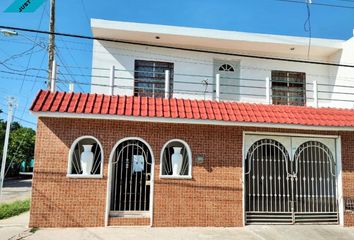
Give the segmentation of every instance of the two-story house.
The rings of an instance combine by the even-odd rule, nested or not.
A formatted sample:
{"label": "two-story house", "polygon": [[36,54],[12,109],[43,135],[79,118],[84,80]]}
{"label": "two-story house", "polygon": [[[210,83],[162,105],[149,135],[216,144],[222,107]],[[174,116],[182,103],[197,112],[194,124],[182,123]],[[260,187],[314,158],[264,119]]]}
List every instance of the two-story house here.
{"label": "two-story house", "polygon": [[44,91],[39,92],[30,110],[38,117],[38,123],[30,225],[40,227],[79,226],[219,226],[226,227],[253,224],[296,224],[301,223],[354,225],[353,204],[354,200],[354,132],[354,37],[348,40],[312,39],[310,46],[308,38],[123,22],[93,19],[91,23],[94,37],[91,88],[91,93]]}

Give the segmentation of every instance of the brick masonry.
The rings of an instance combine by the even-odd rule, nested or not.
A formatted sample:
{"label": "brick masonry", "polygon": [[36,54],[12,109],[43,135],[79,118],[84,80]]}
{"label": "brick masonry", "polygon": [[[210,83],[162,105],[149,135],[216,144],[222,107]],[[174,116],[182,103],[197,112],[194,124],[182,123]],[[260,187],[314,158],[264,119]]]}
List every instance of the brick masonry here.
{"label": "brick masonry", "polygon": [[[340,135],[342,139],[343,185],[343,196],[354,197],[354,133],[344,132],[301,131],[280,129],[251,128],[224,126],[131,122],[125,121],[81,119],[47,118],[39,118],[35,154],[35,170],[33,180],[33,184],[30,223],[30,227],[83,227],[104,226],[106,206],[108,163],[108,159],[114,145],[121,139],[127,137],[141,137],[151,146],[155,160],[154,197],[153,226],[207,226],[228,227],[243,226],[242,171],[242,145],[243,131],[277,132]],[[66,177],[68,162],[68,152],[74,140],[82,135],[91,135],[97,138],[103,146],[104,156],[104,177],[99,179],[75,179]],[[197,154],[205,154],[205,161],[201,164],[193,163],[193,179],[187,180],[159,179],[160,152],[164,144],[168,141],[175,138],[185,140],[190,146],[193,156]],[[109,218],[108,225],[150,225],[150,218],[135,219],[131,218]],[[345,225],[354,227],[354,214],[345,213]]]}

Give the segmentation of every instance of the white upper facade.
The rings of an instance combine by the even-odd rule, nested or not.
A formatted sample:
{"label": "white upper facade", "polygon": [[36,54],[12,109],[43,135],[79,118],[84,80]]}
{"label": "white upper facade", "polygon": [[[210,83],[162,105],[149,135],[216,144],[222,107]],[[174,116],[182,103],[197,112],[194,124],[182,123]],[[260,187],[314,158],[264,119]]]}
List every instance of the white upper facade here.
{"label": "white upper facade", "polygon": [[[354,67],[334,66],[279,60],[273,58],[334,63],[344,65],[354,65],[354,38],[347,40],[320,39],[316,38],[311,39],[310,55],[308,59],[309,38],[299,37],[250,33],[170,26],[112,21],[93,19],[91,25],[94,37],[101,39],[109,39],[115,41],[94,40],[93,50],[92,93],[99,93],[121,95],[131,95],[219,100],[293,105],[345,107],[351,109],[354,105]],[[166,87],[166,83],[170,83],[170,88]]]}

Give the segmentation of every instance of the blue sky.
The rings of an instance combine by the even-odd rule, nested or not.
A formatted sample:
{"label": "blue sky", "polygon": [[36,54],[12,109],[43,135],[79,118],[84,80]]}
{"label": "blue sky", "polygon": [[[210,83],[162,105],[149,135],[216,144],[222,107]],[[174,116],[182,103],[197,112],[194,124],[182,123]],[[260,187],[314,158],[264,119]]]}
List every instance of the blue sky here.
{"label": "blue sky", "polygon": [[[105,0],[101,1],[93,0],[57,0],[56,11],[56,31],[60,32],[91,35],[89,18],[99,18],[113,20],[196,27],[239,31],[304,36],[308,34],[304,30],[304,24],[306,17],[306,5],[272,0],[181,0],[175,1],[169,0],[124,0]],[[47,60],[45,49],[40,46],[47,44],[47,35],[19,32],[18,36],[8,37],[0,36],[0,63],[7,60],[4,64],[0,64],[0,108],[6,112],[6,96],[13,96],[17,98],[18,106],[15,115],[19,118],[35,123],[36,119],[29,113],[28,109],[34,97],[38,90],[45,87]],[[313,0],[314,3],[325,3],[352,6],[353,8],[339,8],[311,5],[312,37],[346,39],[352,37],[354,25],[354,2],[339,0]],[[90,75],[92,42],[86,40],[58,37],[57,42],[59,70],[64,80],[74,80],[89,83],[89,77],[72,75]],[[49,0],[47,0],[35,13],[4,13],[5,10],[14,0],[2,0],[0,4],[0,25],[47,30],[49,18]],[[83,86],[75,90],[89,91],[89,86]],[[25,126],[36,127],[32,124],[22,121]],[[58,85],[64,91],[68,86]],[[6,118],[3,113],[0,118]],[[83,68],[73,68],[78,66]]]}

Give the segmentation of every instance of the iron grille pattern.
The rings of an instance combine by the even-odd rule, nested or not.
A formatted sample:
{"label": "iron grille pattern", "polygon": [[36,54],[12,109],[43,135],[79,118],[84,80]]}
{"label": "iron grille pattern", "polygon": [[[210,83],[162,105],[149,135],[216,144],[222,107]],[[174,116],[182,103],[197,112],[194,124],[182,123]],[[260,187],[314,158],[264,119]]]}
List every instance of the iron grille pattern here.
{"label": "iron grille pattern", "polygon": [[172,165],[171,158],[174,151],[173,147],[182,147],[181,152],[183,160],[181,168],[181,173],[180,171],[179,175],[184,176],[188,175],[189,171],[189,158],[187,150],[183,143],[182,143],[178,141],[173,141],[166,146],[163,152],[162,167],[162,175],[171,175],[173,174],[172,169]]}
{"label": "iron grille pattern", "polygon": [[150,200],[152,160],[151,154],[147,146],[142,142],[138,140],[127,140],[118,145],[115,150],[112,162],[111,194],[110,209],[111,213],[119,211],[149,211]]}
{"label": "iron grille pattern", "polygon": [[291,159],[285,147],[280,143],[271,139],[261,139],[253,144],[248,151],[246,158],[245,183],[246,193],[245,197],[246,205],[246,220],[247,224],[258,223],[338,223],[338,215],[336,187],[335,161],[331,152],[325,145],[317,141],[308,141],[299,146]]}
{"label": "iron grille pattern", "polygon": [[99,145],[94,139],[90,138],[84,138],[77,142],[72,152],[69,174],[82,174],[82,169],[80,161],[80,157],[82,152],[83,152],[83,145],[92,145],[92,150],[94,158],[94,160],[91,171],[90,173],[93,175],[102,173],[101,172],[102,151]]}
{"label": "iron grille pattern", "polygon": [[161,97],[165,97],[165,70],[170,70],[170,81],[169,93],[171,94],[173,91],[173,74],[174,64],[169,62],[148,61],[144,60],[135,60],[134,83],[134,96]]}
{"label": "iron grille pattern", "polygon": [[301,72],[274,71],[273,70],[271,74],[272,78],[272,100],[273,104],[278,105],[295,105],[304,106],[306,101],[306,74]]}

